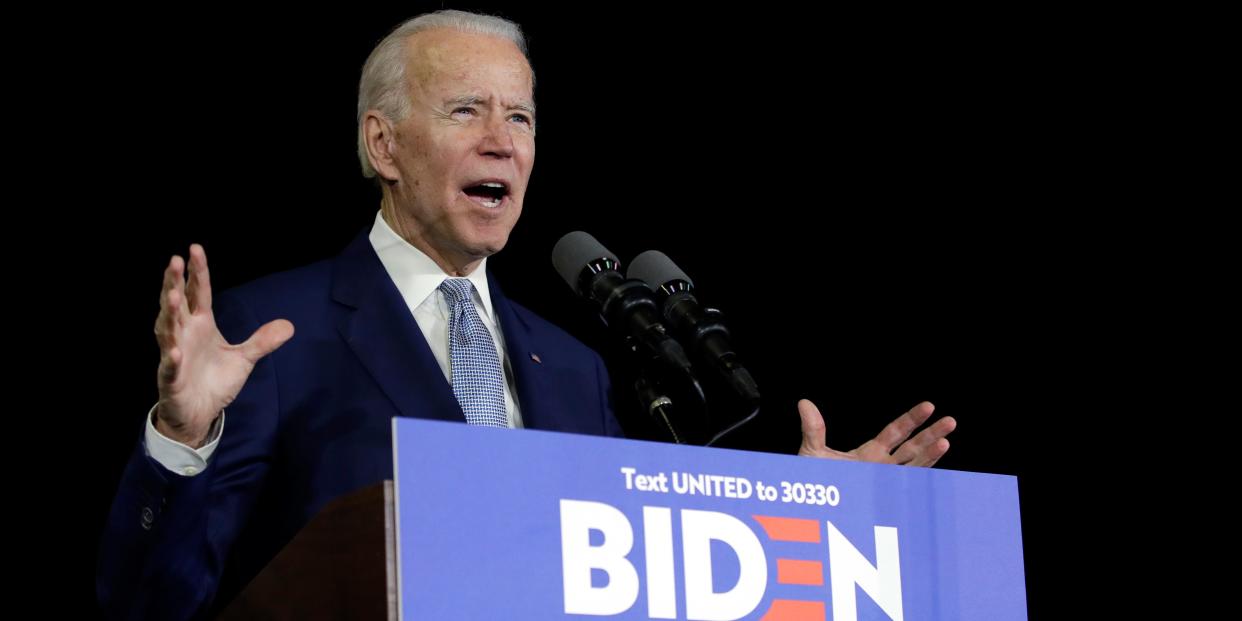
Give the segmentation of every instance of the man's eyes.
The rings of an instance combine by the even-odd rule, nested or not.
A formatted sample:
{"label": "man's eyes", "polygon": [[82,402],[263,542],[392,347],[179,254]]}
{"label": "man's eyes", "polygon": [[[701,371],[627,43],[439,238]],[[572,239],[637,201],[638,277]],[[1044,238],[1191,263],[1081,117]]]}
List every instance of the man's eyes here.
{"label": "man's eyes", "polygon": [[[526,113],[514,113],[509,115],[508,120],[511,122],[516,122],[524,125],[528,127],[533,127],[534,123],[533,117]],[[478,108],[471,106],[460,106],[453,109],[451,113],[453,116],[462,115],[473,117],[479,115]]]}

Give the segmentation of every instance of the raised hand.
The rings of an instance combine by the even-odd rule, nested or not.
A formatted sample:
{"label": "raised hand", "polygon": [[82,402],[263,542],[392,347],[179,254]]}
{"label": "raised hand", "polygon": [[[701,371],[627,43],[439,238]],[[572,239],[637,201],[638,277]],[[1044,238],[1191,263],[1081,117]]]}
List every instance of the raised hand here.
{"label": "raised hand", "polygon": [[946,436],[956,428],[956,421],[951,417],[943,417],[911,439],[911,434],[930,417],[935,407],[929,402],[920,403],[890,423],[874,438],[848,452],[839,451],[826,446],[826,432],[824,420],[817,407],[808,400],[802,400],[797,404],[802,423],[802,443],[798,455],[837,459],[844,459],[880,463],[931,467],[950,449]]}
{"label": "raised hand", "polygon": [[293,325],[282,318],[261,326],[246,342],[231,346],[219,332],[212,309],[212,295],[205,250],[196,243],[191,247],[187,279],[184,260],[179,256],[172,257],[165,271],[160,298],[160,312],[155,323],[155,333],[161,352],[158,374],[159,402],[156,412],[156,429],[165,436],[196,448],[204,444],[212,423],[222,410],[235,399],[258,361],[285,343],[294,333]]}

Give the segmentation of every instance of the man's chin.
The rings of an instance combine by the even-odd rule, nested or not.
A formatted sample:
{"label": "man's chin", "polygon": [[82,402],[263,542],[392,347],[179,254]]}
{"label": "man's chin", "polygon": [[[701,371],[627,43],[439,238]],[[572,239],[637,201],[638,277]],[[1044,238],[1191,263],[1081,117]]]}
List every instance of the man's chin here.
{"label": "man's chin", "polygon": [[501,251],[507,243],[508,235],[501,238],[492,237],[472,240],[463,246],[464,252],[469,256],[480,260],[488,257]]}

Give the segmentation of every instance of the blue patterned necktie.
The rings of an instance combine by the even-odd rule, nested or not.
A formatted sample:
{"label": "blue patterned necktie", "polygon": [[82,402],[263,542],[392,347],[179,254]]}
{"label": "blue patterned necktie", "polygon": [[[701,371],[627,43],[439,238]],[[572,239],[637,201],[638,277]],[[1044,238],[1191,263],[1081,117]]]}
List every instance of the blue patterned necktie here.
{"label": "blue patterned necktie", "polygon": [[479,315],[473,301],[474,285],[466,278],[448,278],[437,288],[444,296],[450,310],[448,331],[449,335],[451,366],[451,386],[469,424],[487,426],[508,427],[503,387],[503,374],[494,341]]}

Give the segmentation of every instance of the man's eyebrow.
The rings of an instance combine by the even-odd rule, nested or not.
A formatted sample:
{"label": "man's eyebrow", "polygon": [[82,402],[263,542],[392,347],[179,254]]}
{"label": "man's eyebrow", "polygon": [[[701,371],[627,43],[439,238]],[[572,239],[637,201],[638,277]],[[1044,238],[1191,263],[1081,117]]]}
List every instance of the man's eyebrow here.
{"label": "man's eyebrow", "polygon": [[[452,108],[462,106],[482,105],[488,103],[485,98],[475,95],[466,95],[445,100],[446,107]],[[529,102],[519,102],[509,106],[508,109],[512,109],[520,110],[535,116],[535,107],[533,103]]]}
{"label": "man's eyebrow", "polygon": [[485,99],[478,96],[467,95],[452,98],[445,101],[446,107],[451,107],[475,105],[486,103]]}

